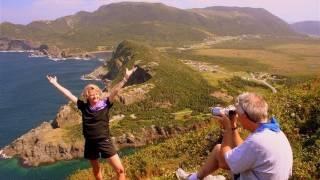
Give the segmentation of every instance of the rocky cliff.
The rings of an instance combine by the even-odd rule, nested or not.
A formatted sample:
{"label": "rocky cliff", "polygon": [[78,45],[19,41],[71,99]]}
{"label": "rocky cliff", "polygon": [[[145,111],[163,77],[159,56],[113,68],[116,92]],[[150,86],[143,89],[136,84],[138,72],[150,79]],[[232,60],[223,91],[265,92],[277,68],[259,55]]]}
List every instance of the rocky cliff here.
{"label": "rocky cliff", "polygon": [[105,61],[104,65],[101,66],[97,68],[92,72],[88,74],[84,75],[84,78],[89,79],[98,79],[103,80],[108,82],[114,80],[117,82],[116,78],[122,76],[123,71],[126,66],[134,65],[138,67],[136,71],[130,78],[126,84],[126,86],[136,84],[140,84],[145,82],[152,78],[154,74],[153,70],[156,66],[160,65],[156,62],[143,63],[143,61],[133,61],[133,55],[130,48],[127,48],[126,44],[130,43],[128,41],[124,41],[118,45],[112,56],[109,60]]}
{"label": "rocky cliff", "polygon": [[6,38],[2,37],[4,38],[0,38],[0,51],[28,51],[32,50],[39,49],[39,48],[41,44],[21,39],[14,39]]}
{"label": "rocky cliff", "polygon": [[74,104],[70,103],[61,107],[54,121],[50,122],[44,122],[36,128],[31,130],[14,141],[3,149],[3,153],[9,156],[16,156],[20,158],[22,165],[27,166],[37,166],[44,163],[51,163],[60,160],[68,160],[76,158],[79,158],[83,156],[83,147],[84,143],[81,139],[77,141],[71,141],[66,137],[68,133],[68,127],[73,126],[81,122],[81,117],[79,113],[74,109]]}
{"label": "rocky cliff", "polygon": [[65,58],[78,58],[89,59],[94,57],[94,54],[92,54],[85,52],[81,53],[77,53],[75,54],[69,51],[69,49],[61,49],[56,46],[48,46],[47,44],[43,44],[39,42],[35,42],[23,39],[13,39],[5,37],[1,37],[3,38],[0,38],[0,51],[28,51],[32,52],[30,56],[47,56],[50,58],[56,58],[60,59]]}

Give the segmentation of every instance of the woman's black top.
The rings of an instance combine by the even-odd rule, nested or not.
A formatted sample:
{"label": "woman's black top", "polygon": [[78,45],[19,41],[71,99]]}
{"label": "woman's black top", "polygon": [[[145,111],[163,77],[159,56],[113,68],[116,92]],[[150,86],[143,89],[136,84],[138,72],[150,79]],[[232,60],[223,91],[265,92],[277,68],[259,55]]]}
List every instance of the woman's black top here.
{"label": "woman's black top", "polygon": [[112,106],[114,104],[110,103],[109,99],[105,100],[106,104],[106,106],[102,109],[98,111],[93,111],[88,107],[90,106],[88,102],[86,103],[83,101],[78,99],[77,104],[78,109],[82,112],[82,122],[83,134],[86,140],[87,139],[97,139],[108,138],[110,137],[109,130],[109,110]]}

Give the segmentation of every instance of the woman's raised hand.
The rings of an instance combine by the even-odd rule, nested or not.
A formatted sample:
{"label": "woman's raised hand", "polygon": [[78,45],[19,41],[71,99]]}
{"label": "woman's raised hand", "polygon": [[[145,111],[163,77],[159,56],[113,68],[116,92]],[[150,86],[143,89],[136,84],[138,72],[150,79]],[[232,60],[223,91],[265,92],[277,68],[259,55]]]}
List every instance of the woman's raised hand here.
{"label": "woman's raised hand", "polygon": [[127,67],[126,70],[125,77],[127,81],[131,75],[137,70],[137,67],[136,66],[131,69],[129,71]]}
{"label": "woman's raised hand", "polygon": [[51,84],[57,83],[57,77],[53,75],[48,75],[46,76],[48,80]]}
{"label": "woman's raised hand", "polygon": [[53,75],[47,75],[46,77],[51,84],[55,87],[64,95],[70,100],[75,103],[76,103],[78,99],[77,98],[77,97],[72,94],[69,90],[60,85],[57,81],[57,77]]}

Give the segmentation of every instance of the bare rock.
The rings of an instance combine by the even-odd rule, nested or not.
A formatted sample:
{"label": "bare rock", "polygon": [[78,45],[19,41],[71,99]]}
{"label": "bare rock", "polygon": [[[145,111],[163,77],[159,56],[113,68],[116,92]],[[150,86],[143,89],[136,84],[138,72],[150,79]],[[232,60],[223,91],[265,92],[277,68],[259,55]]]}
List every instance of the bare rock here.
{"label": "bare rock", "polygon": [[55,119],[52,123],[53,128],[61,128],[75,125],[81,123],[81,117],[80,113],[76,110],[73,103],[70,103],[61,107],[60,108],[58,113]]}
{"label": "bare rock", "polygon": [[147,98],[147,94],[150,90],[154,88],[155,86],[154,84],[148,83],[150,84],[146,84],[137,86],[127,87],[125,88],[118,94],[120,101],[121,102],[126,105],[128,105],[137,102],[141,101]]}
{"label": "bare rock", "polygon": [[19,51],[34,50],[40,47],[40,43],[38,43],[22,39],[12,39],[4,37],[2,38],[0,38],[0,50],[3,51]]}
{"label": "bare rock", "polygon": [[102,66],[101,66],[97,68],[92,72],[88,74],[85,75],[84,74],[82,78],[88,80],[99,80],[103,79],[105,75],[109,72],[107,67],[108,66],[104,65]]}

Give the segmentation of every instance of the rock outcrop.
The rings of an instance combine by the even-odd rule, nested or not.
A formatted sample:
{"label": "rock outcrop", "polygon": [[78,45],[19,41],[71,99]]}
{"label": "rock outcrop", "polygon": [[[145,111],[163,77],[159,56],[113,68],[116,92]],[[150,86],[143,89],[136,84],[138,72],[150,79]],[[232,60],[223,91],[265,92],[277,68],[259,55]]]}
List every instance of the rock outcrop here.
{"label": "rock outcrop", "polygon": [[40,43],[37,43],[21,39],[16,39],[4,38],[0,38],[0,51],[28,51],[38,49],[40,47]]}
{"label": "rock outcrop", "polygon": [[140,147],[149,144],[161,139],[164,139],[176,136],[176,135],[192,131],[196,131],[202,128],[208,127],[212,122],[210,119],[195,124],[191,124],[188,126],[170,126],[164,127],[153,125],[148,128],[141,128],[139,133],[136,135],[133,133],[129,132],[120,136],[116,137],[112,137],[113,142],[118,149],[124,148],[127,147]]}
{"label": "rock outcrop", "polygon": [[75,141],[70,141],[67,135],[67,128],[81,123],[81,117],[79,112],[75,109],[74,104],[70,103],[61,107],[54,121],[50,122],[44,122],[36,128],[31,130],[25,134],[14,141],[3,149],[3,154],[10,156],[18,156],[21,160],[22,165],[27,166],[37,166],[44,163],[51,163],[60,160],[68,160],[76,158],[79,158],[83,156],[83,147],[84,143],[82,139]]}
{"label": "rock outcrop", "polygon": [[44,122],[38,127],[29,131],[29,132],[22,136],[17,139],[3,149],[3,153],[9,156],[17,156],[20,158],[22,166],[37,166],[41,164],[48,163],[52,163],[59,160],[68,160],[76,158],[79,158],[83,156],[83,141],[71,142],[65,141],[65,138],[63,137],[65,129],[58,128],[54,129],[50,123]]}
{"label": "rock outcrop", "polygon": [[130,48],[127,48],[125,44],[128,43],[125,41],[121,43],[120,43],[117,48],[112,54],[112,58],[111,59],[106,61],[105,64],[97,68],[91,73],[83,76],[86,79],[98,79],[110,81],[115,80],[128,64],[134,65],[138,68],[137,69],[134,74],[133,74],[125,85],[126,86],[143,83],[151,79],[154,74],[154,73],[153,69],[159,65],[157,62],[151,62],[147,64],[143,64],[140,60],[136,60],[134,63],[132,59],[134,55],[133,54]]}
{"label": "rock outcrop", "polygon": [[129,87],[125,88],[118,94],[120,102],[121,102],[126,105],[133,104],[133,103],[141,101],[147,98],[147,95],[149,91],[155,87],[155,85],[150,83],[148,84],[144,84],[140,86],[134,87]]}
{"label": "rock outcrop", "polygon": [[81,123],[81,116],[80,114],[73,103],[68,103],[70,104],[61,106],[55,119],[52,123],[51,122],[53,128],[63,128],[73,126]]}
{"label": "rock outcrop", "polygon": [[107,66],[108,65],[104,65],[100,66],[97,68],[92,72],[88,74],[83,75],[82,78],[82,79],[89,80],[102,80],[107,73],[109,72]]}
{"label": "rock outcrop", "polygon": [[13,39],[5,37],[1,37],[3,38],[0,38],[0,51],[32,51],[31,56],[35,57],[46,56],[47,56],[52,59],[54,58],[59,59],[68,58],[89,59],[93,58],[95,56],[92,54],[86,53],[86,52],[74,54],[70,52],[69,53],[69,49],[61,49],[56,46],[48,46],[47,44],[43,44],[39,42],[35,42],[23,39]]}

